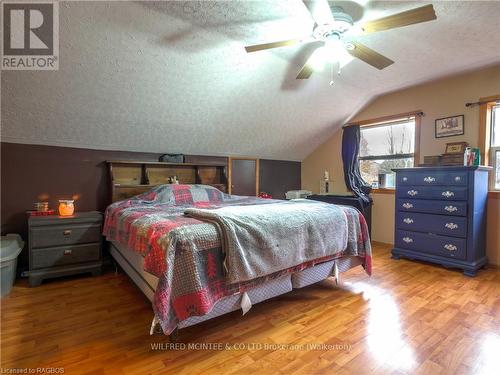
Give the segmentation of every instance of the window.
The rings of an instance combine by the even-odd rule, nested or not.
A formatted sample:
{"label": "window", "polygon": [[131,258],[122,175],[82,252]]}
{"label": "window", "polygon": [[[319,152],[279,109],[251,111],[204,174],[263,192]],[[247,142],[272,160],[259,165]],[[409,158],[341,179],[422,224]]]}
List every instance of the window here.
{"label": "window", "polygon": [[406,168],[413,167],[415,158],[416,122],[415,117],[408,117],[403,119],[394,120],[390,122],[385,122],[365,125],[361,127],[360,151],[359,155],[361,175],[366,182],[370,184],[379,183],[380,187],[391,188],[395,186],[395,175],[392,168]]}
{"label": "window", "polygon": [[493,106],[491,112],[491,147],[500,147],[500,104],[496,104],[498,105]]}
{"label": "window", "polygon": [[491,138],[490,136],[491,142],[490,148],[491,156],[491,164],[494,168],[492,180],[492,188],[496,190],[500,190],[500,104],[497,104],[491,107],[491,113],[490,117],[491,121],[490,130]]}
{"label": "window", "polygon": [[493,189],[498,190],[500,190],[500,148],[498,147],[497,147],[492,149],[492,160],[494,168],[493,177],[494,175]]}
{"label": "window", "polygon": [[484,165],[492,166],[493,170],[490,174],[490,189],[493,190],[500,191],[500,94],[479,99],[479,125],[479,147],[481,151],[481,160]]}

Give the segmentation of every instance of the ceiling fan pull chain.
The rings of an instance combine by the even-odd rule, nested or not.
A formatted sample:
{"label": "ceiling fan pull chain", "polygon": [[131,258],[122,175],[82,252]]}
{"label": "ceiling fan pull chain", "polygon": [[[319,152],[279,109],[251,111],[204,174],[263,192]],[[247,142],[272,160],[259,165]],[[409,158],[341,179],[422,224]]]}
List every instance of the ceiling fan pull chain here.
{"label": "ceiling fan pull chain", "polygon": [[334,75],[333,69],[334,71],[333,63],[331,63],[331,80],[329,84],[331,85],[329,86],[333,86],[334,84],[334,79],[333,81]]}

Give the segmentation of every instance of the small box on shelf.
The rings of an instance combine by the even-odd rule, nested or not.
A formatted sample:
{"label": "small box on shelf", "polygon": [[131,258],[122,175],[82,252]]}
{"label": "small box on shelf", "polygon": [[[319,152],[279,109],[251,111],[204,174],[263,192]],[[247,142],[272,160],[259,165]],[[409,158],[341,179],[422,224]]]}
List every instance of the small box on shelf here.
{"label": "small box on shelf", "polygon": [[56,211],[53,209],[48,209],[45,211],[33,211],[35,210],[26,211],[27,215],[30,217],[41,216],[45,216],[56,215]]}

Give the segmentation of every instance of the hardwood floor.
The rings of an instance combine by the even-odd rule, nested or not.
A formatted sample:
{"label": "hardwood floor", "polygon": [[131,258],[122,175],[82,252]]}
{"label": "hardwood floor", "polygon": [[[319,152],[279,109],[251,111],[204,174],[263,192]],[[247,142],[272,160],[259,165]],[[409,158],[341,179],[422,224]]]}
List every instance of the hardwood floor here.
{"label": "hardwood floor", "polygon": [[[169,343],[163,335],[148,336],[152,313],[149,302],[124,274],[108,273],[99,277],[80,277],[46,282],[37,288],[29,288],[24,280],[17,283],[10,296],[2,298],[1,323],[1,369],[12,368],[63,367],[66,374],[144,374],[148,373],[191,374],[292,374],[337,373],[346,374],[389,373],[452,374],[483,373],[500,374],[500,271],[495,269],[481,270],[475,278],[464,277],[460,272],[422,263],[389,259],[389,248],[374,246],[374,275],[370,278],[359,268],[345,273],[340,287],[329,280],[256,305],[243,317],[237,312],[179,331],[181,344],[209,343],[220,344],[228,350],[152,350],[152,345]],[[306,344],[328,344],[313,350],[304,350]],[[278,345],[289,345],[288,350],[281,349]],[[264,348],[265,344],[276,346]]]}

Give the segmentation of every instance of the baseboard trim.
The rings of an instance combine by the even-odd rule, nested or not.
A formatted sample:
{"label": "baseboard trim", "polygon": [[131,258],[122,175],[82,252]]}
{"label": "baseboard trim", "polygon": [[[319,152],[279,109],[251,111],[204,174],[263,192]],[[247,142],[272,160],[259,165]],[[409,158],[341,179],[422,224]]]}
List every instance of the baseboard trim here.
{"label": "baseboard trim", "polygon": [[392,243],[388,243],[377,241],[371,241],[371,244],[377,246],[389,247],[393,247],[394,245]]}

